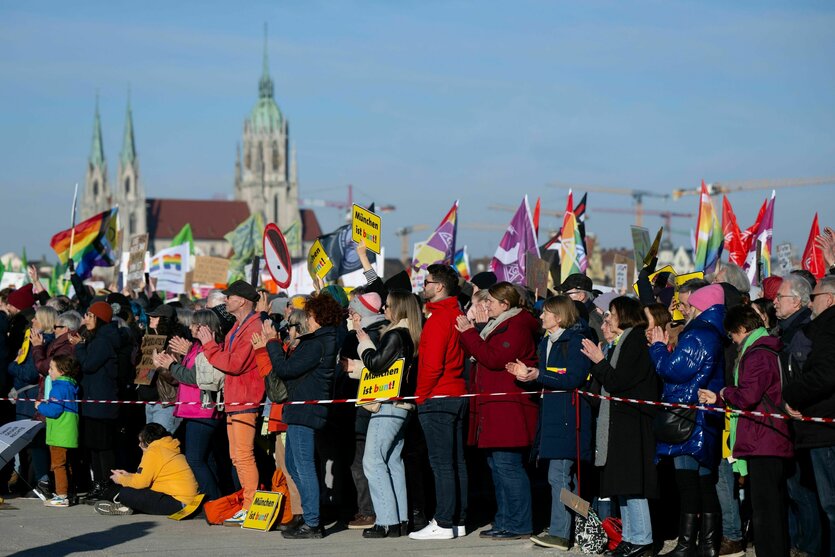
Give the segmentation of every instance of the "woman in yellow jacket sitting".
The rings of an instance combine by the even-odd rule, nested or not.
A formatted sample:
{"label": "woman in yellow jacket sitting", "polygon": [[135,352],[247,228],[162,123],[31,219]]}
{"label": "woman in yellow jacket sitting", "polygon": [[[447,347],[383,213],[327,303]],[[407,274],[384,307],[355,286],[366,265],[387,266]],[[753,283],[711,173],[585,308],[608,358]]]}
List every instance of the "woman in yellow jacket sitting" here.
{"label": "woman in yellow jacket sitting", "polygon": [[198,485],[185,457],[180,451],[179,441],[174,439],[164,427],[155,423],[149,423],[139,433],[139,444],[143,454],[137,473],[129,473],[123,470],[112,470],[111,480],[121,487],[113,502],[105,501],[96,504],[95,509],[100,515],[127,515],[136,512],[155,515],[170,515],[180,510],[194,499],[198,491]]}

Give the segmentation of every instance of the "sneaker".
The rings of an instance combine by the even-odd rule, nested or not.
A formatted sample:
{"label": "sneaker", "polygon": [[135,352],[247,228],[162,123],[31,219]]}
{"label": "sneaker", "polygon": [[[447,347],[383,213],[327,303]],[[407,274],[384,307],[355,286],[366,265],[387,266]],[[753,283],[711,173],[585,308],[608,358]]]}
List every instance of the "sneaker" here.
{"label": "sneaker", "polygon": [[68,498],[64,496],[55,495],[53,498],[48,500],[44,502],[44,506],[50,507],[63,508],[69,507],[70,505]]}
{"label": "sneaker", "polygon": [[324,536],[323,529],[319,526],[310,526],[306,524],[303,524],[296,529],[282,532],[282,536],[286,539],[322,539]]}
{"label": "sneaker", "polygon": [[409,534],[409,539],[422,540],[442,540],[453,539],[457,530],[454,531],[453,528],[441,528],[433,518],[426,527],[419,531]]}
{"label": "sneaker", "polygon": [[489,539],[502,541],[509,540],[517,540],[521,539],[530,538],[531,534],[529,533],[517,533],[505,530],[501,530],[494,533]]}
{"label": "sneaker", "polygon": [[348,529],[365,529],[370,528],[374,526],[376,521],[376,515],[366,515],[358,513],[348,524]]}
{"label": "sneaker", "polygon": [[719,557],[741,557],[745,555],[745,549],[742,540],[733,540],[723,537],[721,543],[719,550]]}
{"label": "sneaker", "polygon": [[455,526],[455,537],[459,538],[460,537],[465,537],[467,534],[465,525],[459,525]]}
{"label": "sneaker", "polygon": [[133,510],[117,502],[104,501],[95,502],[94,508],[97,513],[102,515],[119,516],[129,515],[133,514]]}
{"label": "sneaker", "polygon": [[37,485],[37,489],[43,494],[48,497],[52,497],[56,495],[51,489],[49,479],[45,478],[38,481]]}
{"label": "sneaker", "polygon": [[401,535],[401,524],[387,526],[375,524],[373,527],[363,530],[362,536],[367,539],[388,538],[399,538]]}
{"label": "sneaker", "polygon": [[225,520],[223,524],[224,526],[237,527],[241,527],[245,520],[247,514],[247,510],[243,509],[237,512],[231,517]]}
{"label": "sneaker", "polygon": [[539,534],[529,538],[535,545],[543,547],[560,549],[566,551],[570,549],[570,544],[568,540],[560,537],[550,535],[547,530]]}

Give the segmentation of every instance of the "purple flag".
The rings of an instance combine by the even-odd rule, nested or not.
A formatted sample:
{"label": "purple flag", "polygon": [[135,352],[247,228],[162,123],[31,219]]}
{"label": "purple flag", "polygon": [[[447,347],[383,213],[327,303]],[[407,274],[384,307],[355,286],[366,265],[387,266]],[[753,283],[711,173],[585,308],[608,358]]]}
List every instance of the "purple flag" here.
{"label": "purple flag", "polygon": [[530,253],[540,257],[527,197],[525,196],[519,208],[512,219],[491,262],[491,267],[498,280],[519,284],[525,284],[525,268],[526,254]]}

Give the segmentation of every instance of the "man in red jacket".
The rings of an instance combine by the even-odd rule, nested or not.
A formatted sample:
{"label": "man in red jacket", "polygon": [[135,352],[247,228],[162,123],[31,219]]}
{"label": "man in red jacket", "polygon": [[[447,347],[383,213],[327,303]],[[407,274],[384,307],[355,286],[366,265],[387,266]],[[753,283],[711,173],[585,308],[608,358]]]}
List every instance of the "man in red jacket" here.
{"label": "man in red jacket", "polygon": [[[466,398],[457,398],[466,393],[466,385],[463,378],[464,354],[459,342],[460,334],[455,327],[456,319],[462,313],[456,297],[459,277],[451,267],[444,265],[430,265],[424,285],[424,295],[428,317],[419,342],[419,364],[416,390],[419,419],[425,435],[430,463],[433,471],[437,504],[435,517],[424,529],[410,534],[411,539],[450,539],[465,535],[465,524],[467,505],[467,473],[464,458],[464,425],[468,407]],[[452,398],[426,398],[445,394]]]}
{"label": "man in red jacket", "polygon": [[264,379],[259,375],[251,339],[253,334],[263,329],[260,314],[254,310],[259,297],[255,287],[239,279],[222,292],[227,296],[227,311],[236,318],[236,323],[228,333],[222,346],[215,342],[212,332],[206,326],[201,326],[196,335],[202,344],[205,355],[210,364],[226,375],[224,390],[227,416],[227,428],[230,456],[244,491],[243,509],[226,521],[226,525],[242,525],[259,484],[259,478],[254,453],[256,422],[265,390]]}

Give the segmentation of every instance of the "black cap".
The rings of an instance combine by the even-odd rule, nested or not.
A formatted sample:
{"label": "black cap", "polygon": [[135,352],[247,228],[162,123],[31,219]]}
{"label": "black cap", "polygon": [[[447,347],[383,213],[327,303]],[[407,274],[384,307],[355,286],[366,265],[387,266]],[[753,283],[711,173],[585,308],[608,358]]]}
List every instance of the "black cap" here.
{"label": "black cap", "polygon": [[589,292],[593,291],[593,283],[591,279],[584,274],[580,273],[575,273],[568,276],[562,284],[560,285],[559,290],[564,293],[573,290],[581,290]]}
{"label": "black cap", "polygon": [[387,290],[391,291],[393,290],[397,291],[412,292],[412,287],[411,280],[407,272],[403,270],[390,277],[384,283]]}
{"label": "black cap", "polygon": [[486,271],[475,274],[471,279],[470,282],[481,290],[489,289],[489,288],[497,283],[497,277],[494,272],[490,271]]}
{"label": "black cap", "polygon": [[259,301],[259,295],[255,287],[243,280],[237,280],[228,286],[223,292],[224,295],[229,296],[235,295],[253,302],[254,303]]}
{"label": "black cap", "polygon": [[169,319],[173,319],[176,314],[174,307],[166,304],[162,304],[147,313],[148,317],[164,317]]}

